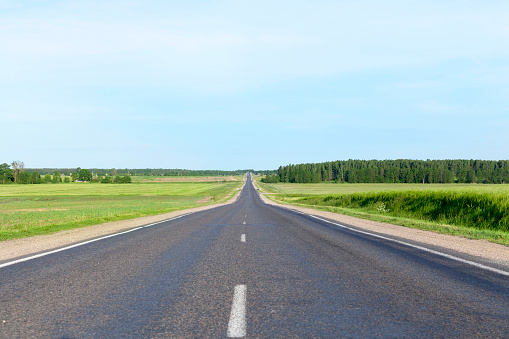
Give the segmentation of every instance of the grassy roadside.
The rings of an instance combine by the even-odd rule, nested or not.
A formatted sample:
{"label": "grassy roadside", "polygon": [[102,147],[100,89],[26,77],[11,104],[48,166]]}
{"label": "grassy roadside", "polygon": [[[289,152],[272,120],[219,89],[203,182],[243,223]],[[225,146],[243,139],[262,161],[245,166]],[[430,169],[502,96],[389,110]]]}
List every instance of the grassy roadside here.
{"label": "grassy roadside", "polygon": [[[360,218],[410,227],[445,234],[461,236],[473,239],[483,239],[500,244],[509,245],[509,234],[508,230],[509,216],[509,205],[508,200],[509,186],[463,186],[440,185],[433,187],[422,185],[416,189],[412,187],[392,186],[383,187],[371,184],[342,185],[317,184],[317,188],[310,184],[266,184],[257,181],[257,186],[261,188],[268,198],[279,203],[310,208],[342,214]],[[338,193],[338,190],[348,191],[344,193]],[[325,185],[329,185],[331,189],[327,190]]]}
{"label": "grassy roadside", "polygon": [[234,195],[244,182],[238,182],[216,183],[212,182],[200,183],[169,183],[113,184],[77,183],[38,185],[0,185],[0,241],[5,240],[46,234],[114,221],[124,220],[153,215],[218,203],[226,201]]}

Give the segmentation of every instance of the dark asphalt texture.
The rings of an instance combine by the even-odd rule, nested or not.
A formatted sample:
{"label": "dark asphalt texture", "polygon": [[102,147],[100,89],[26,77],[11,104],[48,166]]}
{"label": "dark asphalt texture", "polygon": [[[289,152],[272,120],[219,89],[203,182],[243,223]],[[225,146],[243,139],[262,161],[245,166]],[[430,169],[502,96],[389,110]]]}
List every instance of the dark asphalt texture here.
{"label": "dark asphalt texture", "polygon": [[[509,337],[509,277],[501,275],[403,245],[361,234],[282,208],[263,204],[249,180],[236,204],[192,214],[178,219],[17,264],[0,269],[0,338],[191,338],[226,337],[234,287],[243,283],[247,288],[247,303],[246,307],[247,337],[260,338],[362,338],[383,337],[435,338]],[[246,235],[246,243],[240,242],[242,233]]]}

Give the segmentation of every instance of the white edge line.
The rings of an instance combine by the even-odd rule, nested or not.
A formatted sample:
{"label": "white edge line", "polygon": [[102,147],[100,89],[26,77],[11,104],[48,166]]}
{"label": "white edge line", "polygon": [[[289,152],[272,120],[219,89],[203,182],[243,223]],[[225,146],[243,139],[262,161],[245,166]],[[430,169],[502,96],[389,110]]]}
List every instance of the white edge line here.
{"label": "white edge line", "polygon": [[228,337],[244,337],[246,334],[246,322],[245,318],[246,308],[246,285],[237,285],[234,290],[234,294],[228,327],[227,334]]}
{"label": "white edge line", "polygon": [[367,235],[381,239],[386,240],[400,244],[417,249],[463,263],[496,273],[506,276],[509,276],[509,272],[488,266],[469,260],[464,259],[451,255],[424,247],[412,244],[380,235],[374,233],[363,231],[350,227],[327,220],[311,214],[306,213],[290,208],[282,206],[275,206],[285,209],[290,210],[296,213],[304,215],[326,222],[333,225],[359,233]]}
{"label": "white edge line", "polygon": [[360,230],[340,224],[324,219],[314,215],[301,212],[290,208],[285,208],[300,214],[309,216],[311,217],[328,223],[346,229],[359,233],[367,235],[381,239],[386,240],[400,244],[417,249],[440,256],[463,263],[496,273],[506,276],[509,276],[509,272],[488,266],[472,261],[464,259],[451,255],[424,247],[405,242],[369,232]]}
{"label": "white edge line", "polygon": [[145,228],[147,228],[164,222],[168,222],[191,214],[196,213],[195,211],[190,213],[184,214],[176,217],[164,220],[150,224],[138,227],[125,231],[117,233],[112,234],[98,238],[86,241],[46,252],[12,261],[6,263],[0,264],[0,268],[9,266],[34,259],[63,251],[91,243],[105,239],[121,235]]}

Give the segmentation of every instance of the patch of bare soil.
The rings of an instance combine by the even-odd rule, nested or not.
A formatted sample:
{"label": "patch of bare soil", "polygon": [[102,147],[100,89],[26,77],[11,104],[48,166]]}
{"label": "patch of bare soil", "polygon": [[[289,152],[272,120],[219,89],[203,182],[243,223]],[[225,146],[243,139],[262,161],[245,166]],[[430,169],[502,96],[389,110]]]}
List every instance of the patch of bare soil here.
{"label": "patch of bare soil", "polygon": [[206,203],[210,201],[211,201],[212,197],[213,196],[207,196],[195,202],[197,204],[201,204]]}
{"label": "patch of bare soil", "polygon": [[232,176],[205,177],[189,177],[184,176],[180,177],[157,177],[153,179],[145,179],[141,181],[143,182],[208,182],[237,181],[237,179]]}

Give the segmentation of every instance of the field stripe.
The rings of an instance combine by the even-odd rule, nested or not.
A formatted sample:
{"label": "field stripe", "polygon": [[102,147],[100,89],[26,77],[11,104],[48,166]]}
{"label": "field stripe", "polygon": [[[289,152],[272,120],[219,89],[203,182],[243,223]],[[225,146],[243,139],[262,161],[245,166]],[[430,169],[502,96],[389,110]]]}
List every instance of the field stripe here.
{"label": "field stripe", "polygon": [[0,268],[2,268],[41,257],[56,253],[95,242],[109,238],[115,237],[121,235],[136,231],[141,229],[151,227],[161,223],[167,222],[192,214],[197,212],[192,212],[190,213],[184,214],[173,218],[164,220],[150,224],[138,227],[125,231],[117,233],[112,234],[98,238],[86,241],[68,246],[54,250],[23,258],[12,261],[6,263],[0,264]]}
{"label": "field stripe", "polygon": [[505,276],[509,276],[509,272],[488,266],[472,261],[464,259],[458,257],[434,250],[421,246],[394,239],[373,233],[356,229],[351,227],[330,221],[317,216],[301,212],[290,208],[285,208],[300,214],[305,215],[319,220],[351,231],[371,236],[377,238],[393,242],[413,248],[417,249],[440,256],[456,261],[480,268],[489,271],[500,274]]}
{"label": "field stripe", "polygon": [[237,285],[234,290],[234,294],[228,327],[227,334],[228,337],[244,337],[246,334],[246,321],[245,317],[246,309],[246,285]]}

